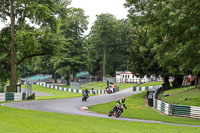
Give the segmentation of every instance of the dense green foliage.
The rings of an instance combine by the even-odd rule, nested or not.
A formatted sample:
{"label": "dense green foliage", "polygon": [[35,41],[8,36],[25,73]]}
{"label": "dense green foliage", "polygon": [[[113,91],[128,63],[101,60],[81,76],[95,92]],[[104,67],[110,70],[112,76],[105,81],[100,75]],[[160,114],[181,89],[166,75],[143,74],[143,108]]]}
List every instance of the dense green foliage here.
{"label": "dense green foliage", "polygon": [[87,22],[87,16],[84,15],[84,11],[81,9],[71,8],[66,12],[65,16],[61,18],[61,24],[60,31],[61,31],[60,35],[63,35],[66,40],[66,42],[64,43],[59,47],[57,52],[52,59],[54,66],[54,67],[58,69],[56,71],[62,75],[66,75],[69,76],[69,73],[73,73],[73,80],[76,81],[76,73],[85,70],[87,70],[87,50],[84,45],[85,43],[85,39],[83,36],[84,31],[87,29],[88,20]]}
{"label": "dense green foliage", "polygon": [[[38,0],[11,0],[11,2],[1,0],[0,5],[0,18],[3,22],[7,22],[11,21],[11,25],[0,30],[0,83],[4,84],[9,77],[12,84],[16,83],[17,77],[24,76],[28,76],[28,74],[45,73],[50,73],[54,75],[55,79],[59,76],[64,76],[69,84],[69,76],[72,72],[74,76],[78,71],[89,71],[93,76],[98,72],[103,74],[103,76],[114,76],[116,71],[121,71],[130,70],[135,74],[140,77],[152,75],[156,76],[161,75],[164,79],[165,86],[168,88],[169,84],[168,80],[169,76],[176,77],[180,75],[200,75],[200,67],[199,63],[200,59],[200,53],[199,49],[200,45],[199,12],[200,5],[198,0],[175,0],[144,1],[138,0],[126,0],[125,6],[129,9],[128,19],[123,20],[119,20],[109,13],[97,15],[97,19],[94,23],[88,36],[84,37],[83,32],[87,30],[88,18],[84,13],[84,10],[77,8],[69,8],[70,0],[43,0],[42,2]],[[72,80],[76,80],[75,75]]]}
{"label": "dense green foliage", "polygon": [[99,14],[101,15],[97,15],[97,19],[94,24],[89,35],[88,36],[89,59],[90,59],[90,70],[93,75],[96,71],[100,70],[103,72],[103,76],[111,76],[115,75],[116,70],[121,71],[127,70],[127,66],[129,53],[131,30],[130,25],[128,20],[117,20],[113,15],[109,14]]}
{"label": "dense green foliage", "polygon": [[0,56],[1,65],[0,67],[4,69],[0,72],[4,74],[7,70],[7,75],[6,73],[4,78],[3,75],[0,76],[3,81],[9,77],[12,85],[17,83],[17,66],[22,63],[27,59],[37,56],[45,55],[53,53],[58,30],[59,24],[59,18],[61,15],[63,10],[71,3],[67,0],[63,1],[64,0],[45,0],[41,1],[37,0],[17,0],[5,1],[1,0],[0,3],[0,19],[4,22],[10,22],[11,23],[10,27],[6,27],[1,30],[1,34],[6,34],[0,38],[1,51],[3,48],[4,52]]}
{"label": "dense green foliage", "polygon": [[[80,71],[87,68],[87,61],[86,50],[84,46],[84,40],[83,33],[87,28],[87,16],[84,15],[84,11],[82,9],[74,8],[67,8],[71,1],[67,0],[55,0],[51,1],[47,0],[43,1],[33,1],[22,0],[18,1],[13,1],[13,3],[9,3],[6,1],[1,1],[0,12],[1,20],[8,21],[6,16],[10,17],[9,8],[14,4],[14,15],[15,19],[12,28],[14,28],[15,32],[11,38],[11,34],[10,27],[3,28],[0,32],[0,76],[0,82],[4,84],[11,75],[11,84],[16,84],[16,77],[27,76],[32,74],[41,73],[50,73],[55,75],[56,78],[56,74],[65,75],[68,71],[73,72]],[[15,51],[11,53],[11,49]]]}
{"label": "dense green foliage", "polygon": [[188,74],[200,75],[199,63],[199,59],[200,53],[199,49],[200,45],[200,29],[196,27],[200,27],[199,23],[200,17],[196,17],[200,15],[199,9],[200,5],[198,0],[167,0],[151,1],[129,0],[125,0],[127,1],[126,5],[129,9],[129,16],[132,21],[132,24],[136,30],[135,37],[132,47],[131,52],[131,66],[133,72],[138,72],[142,76],[146,74],[149,75],[149,74],[162,75],[165,79],[165,83],[169,85],[167,82],[169,76],[174,76]]}

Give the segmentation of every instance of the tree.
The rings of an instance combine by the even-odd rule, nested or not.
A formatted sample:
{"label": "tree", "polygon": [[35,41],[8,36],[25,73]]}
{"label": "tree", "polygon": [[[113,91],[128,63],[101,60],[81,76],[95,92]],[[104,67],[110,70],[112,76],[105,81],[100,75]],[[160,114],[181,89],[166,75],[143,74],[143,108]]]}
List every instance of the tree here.
{"label": "tree", "polygon": [[[117,20],[116,19],[113,15],[109,14],[100,14],[102,15],[97,15],[97,19],[92,27],[91,32],[89,36],[91,45],[91,53],[93,49],[94,54],[100,58],[101,61],[102,59],[103,77],[107,76],[106,75],[106,62],[109,62],[107,61],[106,60],[108,55],[111,50],[112,46],[114,46],[116,29],[115,26],[117,24]],[[94,50],[95,49],[97,50]]]}
{"label": "tree", "polygon": [[117,20],[116,30],[115,37],[115,44],[112,48],[110,53],[112,53],[108,57],[110,69],[108,69],[109,74],[114,75],[115,75],[116,71],[125,71],[129,69],[128,67],[129,61],[130,51],[130,47],[132,43],[133,30],[130,24],[130,20],[128,19],[124,19],[120,20]]}
{"label": "tree", "polygon": [[[7,18],[10,18],[10,46],[7,45],[7,47],[10,47],[10,53],[8,53],[8,55],[10,54],[10,68],[11,66],[10,73],[11,71],[10,78],[11,82],[9,83],[14,86],[17,82],[17,65],[21,63],[26,59],[41,55],[48,54],[47,52],[43,53],[46,50],[38,51],[34,49],[41,48],[39,49],[45,48],[41,42],[40,44],[37,40],[43,36],[42,33],[48,32],[53,30],[55,32],[58,26],[57,19],[58,21],[57,17],[65,7],[66,8],[69,3],[69,1],[57,0],[45,0],[41,1],[37,0],[16,0],[18,1],[10,0],[8,1],[2,0],[0,2],[0,17],[3,21],[7,21]],[[29,54],[25,53],[19,60],[17,52],[18,54],[18,51],[22,56],[23,54],[19,52],[20,47],[19,45],[20,45],[24,48],[29,48],[38,52],[32,52]],[[39,28],[34,27],[36,26],[31,26],[31,24],[37,25]],[[22,40],[18,40],[18,36],[20,39]],[[23,33],[22,35],[20,34]],[[28,34],[28,39],[27,37]]]}
{"label": "tree", "polygon": [[[182,0],[173,1],[169,0],[153,1],[141,1],[137,0],[133,1],[131,0],[127,0],[126,6],[130,7],[129,8],[129,16],[141,29],[145,27],[147,29],[148,45],[152,46],[150,50],[154,54],[154,58],[160,68],[165,69],[161,71],[163,71],[166,75],[170,75],[174,76],[182,74],[199,74],[198,67],[199,69],[199,63],[197,63],[200,59],[196,57],[200,54],[198,52],[199,42],[199,28],[198,30],[199,22],[198,24],[199,19],[194,19],[194,16],[199,16],[198,8],[200,6],[198,1],[196,0],[189,1],[185,0],[181,1]],[[193,54],[190,52],[193,51]]]}
{"label": "tree", "polygon": [[64,37],[65,41],[62,42],[60,46],[57,50],[57,54],[51,59],[55,61],[54,63],[54,67],[56,67],[58,72],[61,73],[65,72],[67,79],[68,81],[69,79],[69,75],[71,71],[73,74],[73,80],[76,81],[76,73],[80,71],[88,69],[87,68],[87,53],[86,49],[84,45],[85,41],[83,34],[84,32],[87,28],[88,21],[87,20],[87,16],[84,15],[84,11],[82,9],[78,8],[69,8],[63,15],[61,19],[61,26],[60,31],[61,31],[60,35]]}
{"label": "tree", "polygon": [[89,53],[90,71],[94,74],[99,70],[103,70],[103,76],[115,76],[116,71],[123,71],[128,69],[128,65],[127,65],[129,61],[130,49],[131,39],[132,33],[129,20],[117,20],[113,15],[109,14],[102,14],[97,16],[97,19],[92,27],[92,29],[89,35],[87,40]]}
{"label": "tree", "polygon": [[9,78],[10,72],[10,64],[9,60],[10,58],[10,54],[9,54],[6,52],[11,50],[7,47],[8,42],[9,44],[10,39],[9,28],[5,28],[1,30],[0,33],[0,86],[5,84],[8,78]]}

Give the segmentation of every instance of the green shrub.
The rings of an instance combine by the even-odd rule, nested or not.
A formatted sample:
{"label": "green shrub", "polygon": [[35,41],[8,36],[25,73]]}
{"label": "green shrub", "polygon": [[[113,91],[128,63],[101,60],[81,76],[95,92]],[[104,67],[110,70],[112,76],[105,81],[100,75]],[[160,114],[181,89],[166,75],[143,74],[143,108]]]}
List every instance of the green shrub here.
{"label": "green shrub", "polygon": [[4,85],[0,85],[0,92],[4,92],[5,90],[5,86]]}

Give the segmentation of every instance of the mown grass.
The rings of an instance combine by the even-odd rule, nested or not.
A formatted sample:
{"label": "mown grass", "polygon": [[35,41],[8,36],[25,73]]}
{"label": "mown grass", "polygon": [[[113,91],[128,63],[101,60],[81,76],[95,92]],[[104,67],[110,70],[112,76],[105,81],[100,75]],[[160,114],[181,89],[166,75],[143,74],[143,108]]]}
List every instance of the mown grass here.
{"label": "mown grass", "polygon": [[[85,89],[91,90],[91,88],[93,88],[97,90],[104,90],[107,84],[106,82],[92,82],[90,83],[86,83],[81,85],[80,89],[84,90]],[[136,84],[126,83],[120,83],[116,84],[118,85],[120,90],[123,89],[131,87],[136,86]],[[66,85],[58,85],[61,87],[70,88],[70,86]]]}
{"label": "mown grass", "polygon": [[[163,93],[161,93],[159,97],[164,101],[171,104],[187,105],[190,106],[199,106],[200,108],[200,89],[195,88],[194,86],[189,86],[191,87],[185,87],[181,88],[173,89],[166,91]],[[167,97],[163,97],[163,94],[169,94],[169,96]]]}
{"label": "mown grass", "polygon": [[162,85],[164,83],[162,82],[148,82],[143,84],[142,84],[137,87],[141,87],[148,86],[153,86]]}
{"label": "mown grass", "polygon": [[[161,113],[157,111],[152,108],[146,106],[146,101],[144,98],[144,97],[146,93],[144,91],[143,93],[131,96],[127,98],[126,99],[126,105],[128,109],[124,110],[124,112],[121,117],[134,118],[138,119],[151,120],[167,122],[172,123],[190,124],[193,124],[200,125],[200,120],[194,119],[180,118],[172,116],[168,116]],[[89,110],[92,111],[100,113],[104,113],[104,112],[108,113],[113,107],[116,103],[115,101],[104,104],[102,104],[91,106],[89,106]]]}
{"label": "mown grass", "polygon": [[8,107],[0,106],[0,132],[3,133],[148,133],[186,133],[195,133],[200,132],[200,128],[194,127],[187,127],[167,125],[160,124],[144,123],[124,121],[113,120],[101,118],[90,117],[84,116],[80,116],[63,114],[48,112],[19,109],[17,109]]}
{"label": "mown grass", "polygon": [[[36,94],[36,100],[47,99],[57,99],[66,98],[79,97],[83,95],[79,93],[77,93],[67,92],[59,90],[49,88],[37,85],[33,85],[32,88],[34,91],[43,92],[43,93],[52,94],[52,96],[37,96]],[[22,87],[24,87],[23,85]]]}

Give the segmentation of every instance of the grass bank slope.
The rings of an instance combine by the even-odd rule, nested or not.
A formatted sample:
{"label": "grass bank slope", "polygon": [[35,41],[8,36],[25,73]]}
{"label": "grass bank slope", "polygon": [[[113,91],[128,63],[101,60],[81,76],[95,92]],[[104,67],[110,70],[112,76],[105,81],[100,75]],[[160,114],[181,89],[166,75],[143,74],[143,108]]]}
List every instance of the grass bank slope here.
{"label": "grass bank slope", "polygon": [[[52,96],[37,96],[36,94],[36,100],[47,99],[54,99],[69,98],[76,97],[80,97],[83,95],[78,93],[67,92],[59,90],[54,89],[41,86],[37,85],[33,85],[32,88],[34,91],[43,92],[43,93],[52,94]],[[22,87],[24,87],[23,85]]]}
{"label": "grass bank slope", "polygon": [[[173,89],[166,91],[165,92],[160,94],[159,98],[164,101],[171,104],[187,105],[190,106],[199,106],[200,108],[200,89],[195,88],[194,86],[189,86],[191,87],[185,87],[181,88]],[[167,97],[163,97],[163,94],[169,94],[169,96]]]}
{"label": "grass bank slope", "polygon": [[[104,90],[107,84],[106,82],[92,82],[88,83],[82,84],[80,89],[84,90],[85,89],[91,90],[91,88],[93,88],[97,90]],[[128,83],[120,83],[116,84],[118,85],[120,90],[123,89],[131,87],[136,86],[136,84]],[[64,85],[59,85],[62,87],[70,88],[70,86]]]}

